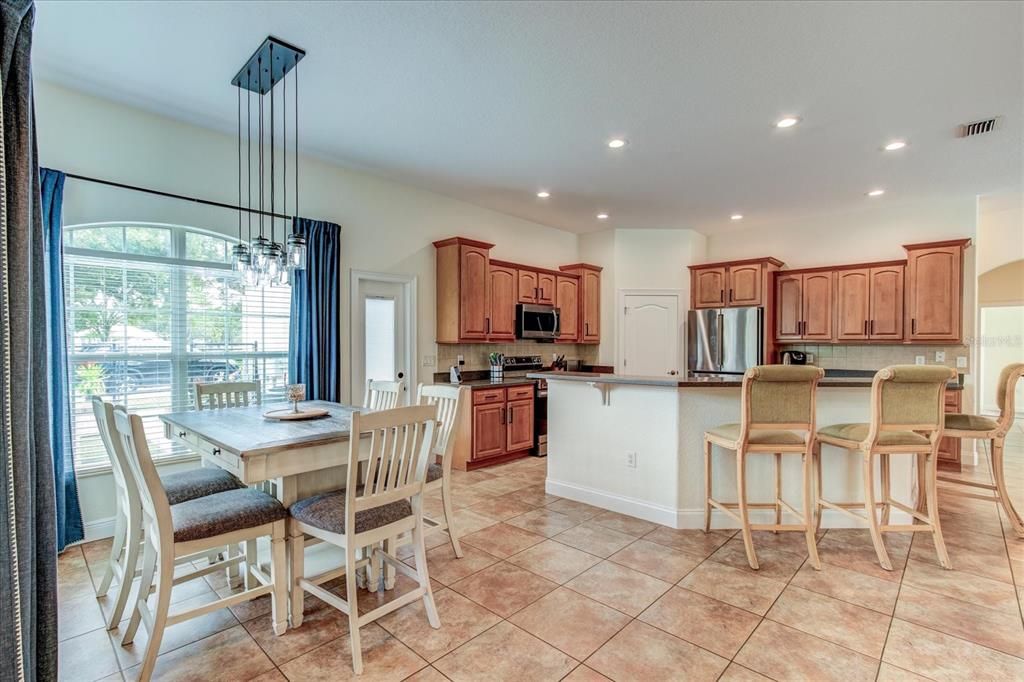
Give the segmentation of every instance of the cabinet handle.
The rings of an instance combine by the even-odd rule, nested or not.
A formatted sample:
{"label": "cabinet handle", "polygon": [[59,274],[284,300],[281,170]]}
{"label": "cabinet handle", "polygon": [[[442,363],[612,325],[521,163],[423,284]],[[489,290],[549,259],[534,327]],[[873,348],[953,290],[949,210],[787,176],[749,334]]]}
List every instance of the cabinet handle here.
{"label": "cabinet handle", "polygon": [[513,411],[514,409],[512,405],[509,405],[508,410],[508,424],[511,424],[513,421]]}
{"label": "cabinet handle", "polygon": [[729,297],[729,302],[732,302],[733,300],[733,290],[731,287],[729,290],[728,299]]}
{"label": "cabinet handle", "polygon": [[589,336],[589,322],[585,322],[585,336]]}
{"label": "cabinet handle", "polygon": [[178,433],[178,437],[181,438],[185,438],[187,434],[187,432],[185,431],[179,431]]}
{"label": "cabinet handle", "polygon": [[863,332],[866,337],[870,331],[868,331],[869,327],[869,323],[866,319],[864,322],[864,330]]}
{"label": "cabinet handle", "polygon": [[539,299],[541,295],[540,293],[540,289],[539,287],[535,287],[534,292],[534,297],[535,299]]}
{"label": "cabinet handle", "polygon": [[725,300],[725,293],[724,289],[722,290],[720,290],[720,302],[724,302]]}
{"label": "cabinet handle", "polygon": [[912,334],[916,334],[916,318],[912,318]]}
{"label": "cabinet handle", "polygon": [[869,334],[873,336],[875,332],[875,321],[871,319],[869,329]]}
{"label": "cabinet handle", "polygon": [[491,321],[489,317],[484,319],[486,319],[486,332],[484,333],[490,334],[491,332]]}
{"label": "cabinet handle", "polygon": [[501,424],[506,424],[506,410],[503,406],[501,409]]}
{"label": "cabinet handle", "polygon": [[211,452],[215,456],[219,456],[221,453],[221,448],[213,448]]}

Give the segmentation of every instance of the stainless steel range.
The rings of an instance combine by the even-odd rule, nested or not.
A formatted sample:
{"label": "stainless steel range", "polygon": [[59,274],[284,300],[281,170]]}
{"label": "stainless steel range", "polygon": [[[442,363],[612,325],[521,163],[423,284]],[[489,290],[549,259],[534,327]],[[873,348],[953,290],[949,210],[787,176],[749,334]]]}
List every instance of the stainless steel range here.
{"label": "stainless steel range", "polygon": [[[545,379],[535,380],[534,419],[534,425],[535,445],[531,453],[535,456],[547,456],[547,383]],[[533,372],[543,368],[543,361],[541,356],[508,356],[503,359],[504,374],[506,378],[524,375],[528,372]]]}

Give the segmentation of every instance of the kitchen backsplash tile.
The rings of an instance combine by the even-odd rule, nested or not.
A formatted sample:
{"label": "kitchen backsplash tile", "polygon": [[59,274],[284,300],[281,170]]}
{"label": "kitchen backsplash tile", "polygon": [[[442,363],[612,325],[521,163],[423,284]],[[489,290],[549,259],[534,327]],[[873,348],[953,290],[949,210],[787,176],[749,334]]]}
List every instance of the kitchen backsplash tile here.
{"label": "kitchen backsplash tile", "polygon": [[500,353],[507,356],[519,356],[540,355],[545,366],[551,364],[553,354],[564,355],[567,360],[578,359],[587,364],[595,364],[598,357],[598,345],[540,343],[535,341],[520,341],[506,344],[437,344],[437,366],[439,371],[445,371],[451,366],[457,364],[457,356],[461,354],[465,360],[464,370],[479,370],[488,368],[488,354],[493,353]]}
{"label": "kitchen backsplash tile", "polygon": [[[969,346],[963,345],[847,345],[784,344],[778,347],[778,351],[791,350],[814,354],[813,364],[826,369],[851,369],[876,370],[890,365],[901,364],[914,364],[916,356],[924,356],[926,364],[942,364],[956,369],[960,373],[967,374],[971,372]],[[957,357],[966,357],[968,363],[968,367],[957,367]],[[935,360],[935,352],[945,352],[945,360],[940,363]]]}

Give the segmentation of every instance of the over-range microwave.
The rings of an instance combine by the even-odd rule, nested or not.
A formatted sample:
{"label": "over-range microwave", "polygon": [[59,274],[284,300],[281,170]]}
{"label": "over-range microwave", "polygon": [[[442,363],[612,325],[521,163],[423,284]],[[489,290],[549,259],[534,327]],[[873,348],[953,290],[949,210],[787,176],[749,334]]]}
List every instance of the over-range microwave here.
{"label": "over-range microwave", "polygon": [[547,340],[554,340],[558,338],[560,331],[559,309],[551,305],[518,304],[516,308],[516,337],[522,339]]}

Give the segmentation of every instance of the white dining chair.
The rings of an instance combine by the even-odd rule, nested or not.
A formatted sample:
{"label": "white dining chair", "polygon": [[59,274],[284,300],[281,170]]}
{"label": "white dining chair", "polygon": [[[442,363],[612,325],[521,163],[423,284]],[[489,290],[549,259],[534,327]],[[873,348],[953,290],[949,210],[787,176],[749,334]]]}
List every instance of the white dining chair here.
{"label": "white dining chair", "polygon": [[248,382],[197,382],[193,382],[195,410],[241,407],[252,405],[260,405],[262,400],[261,385],[260,381]]}
{"label": "white dining chair", "polygon": [[[422,495],[434,434],[436,409],[432,406],[413,406],[366,414],[353,413],[347,461],[347,488],[318,495],[295,502],[290,508],[289,531],[291,625],[296,628],[302,623],[304,594],[308,592],[348,615],[353,669],[358,675],[363,671],[359,628],[422,598],[429,623],[436,630],[440,624],[429,580],[423,536]],[[359,615],[356,571],[370,560],[357,558],[357,549],[373,546],[373,555],[417,581],[416,588],[364,614]],[[307,578],[304,573],[305,534],[345,549],[345,562],[342,567]],[[377,549],[381,542],[405,532],[412,532],[416,565],[414,569]],[[344,599],[320,585],[341,576],[345,576]],[[359,466],[360,442],[368,439],[369,458],[362,472]]]}
{"label": "white dining chair", "polygon": [[[144,541],[141,580],[131,618],[122,639],[122,647],[133,643],[140,622],[147,628],[148,640],[138,678],[144,682],[151,678],[166,627],[265,595],[271,595],[271,618],[275,634],[283,635],[287,626],[286,510],[277,499],[257,490],[242,487],[171,505],[151,457],[141,417],[115,409],[114,418],[117,434],[139,493]],[[173,585],[214,572],[237,558],[221,561],[176,578],[174,574],[176,559],[260,538],[269,536],[271,549],[270,576],[265,575],[257,565],[245,565],[246,573],[254,576],[261,585],[196,607],[170,613],[170,598]],[[147,599],[155,587],[156,604],[152,608]]]}
{"label": "white dining chair", "polygon": [[363,406],[367,410],[376,411],[393,409],[397,407],[406,387],[403,381],[388,381],[367,379],[365,388]]}
{"label": "white dining chair", "polygon": [[[92,399],[93,411],[101,441],[110,461],[115,490],[115,527],[110,554],[103,567],[103,574],[96,590],[97,598],[107,596],[113,581],[117,577],[117,592],[107,622],[107,630],[116,628],[122,617],[134,579],[139,576],[138,561],[143,528],[140,494],[119,439],[115,437],[114,406],[95,395]],[[207,468],[162,475],[159,480],[171,505],[224,491],[245,488],[239,480],[224,470],[216,468]],[[207,558],[215,557],[224,547],[207,553]],[[197,557],[183,557],[179,563],[186,563]]]}

